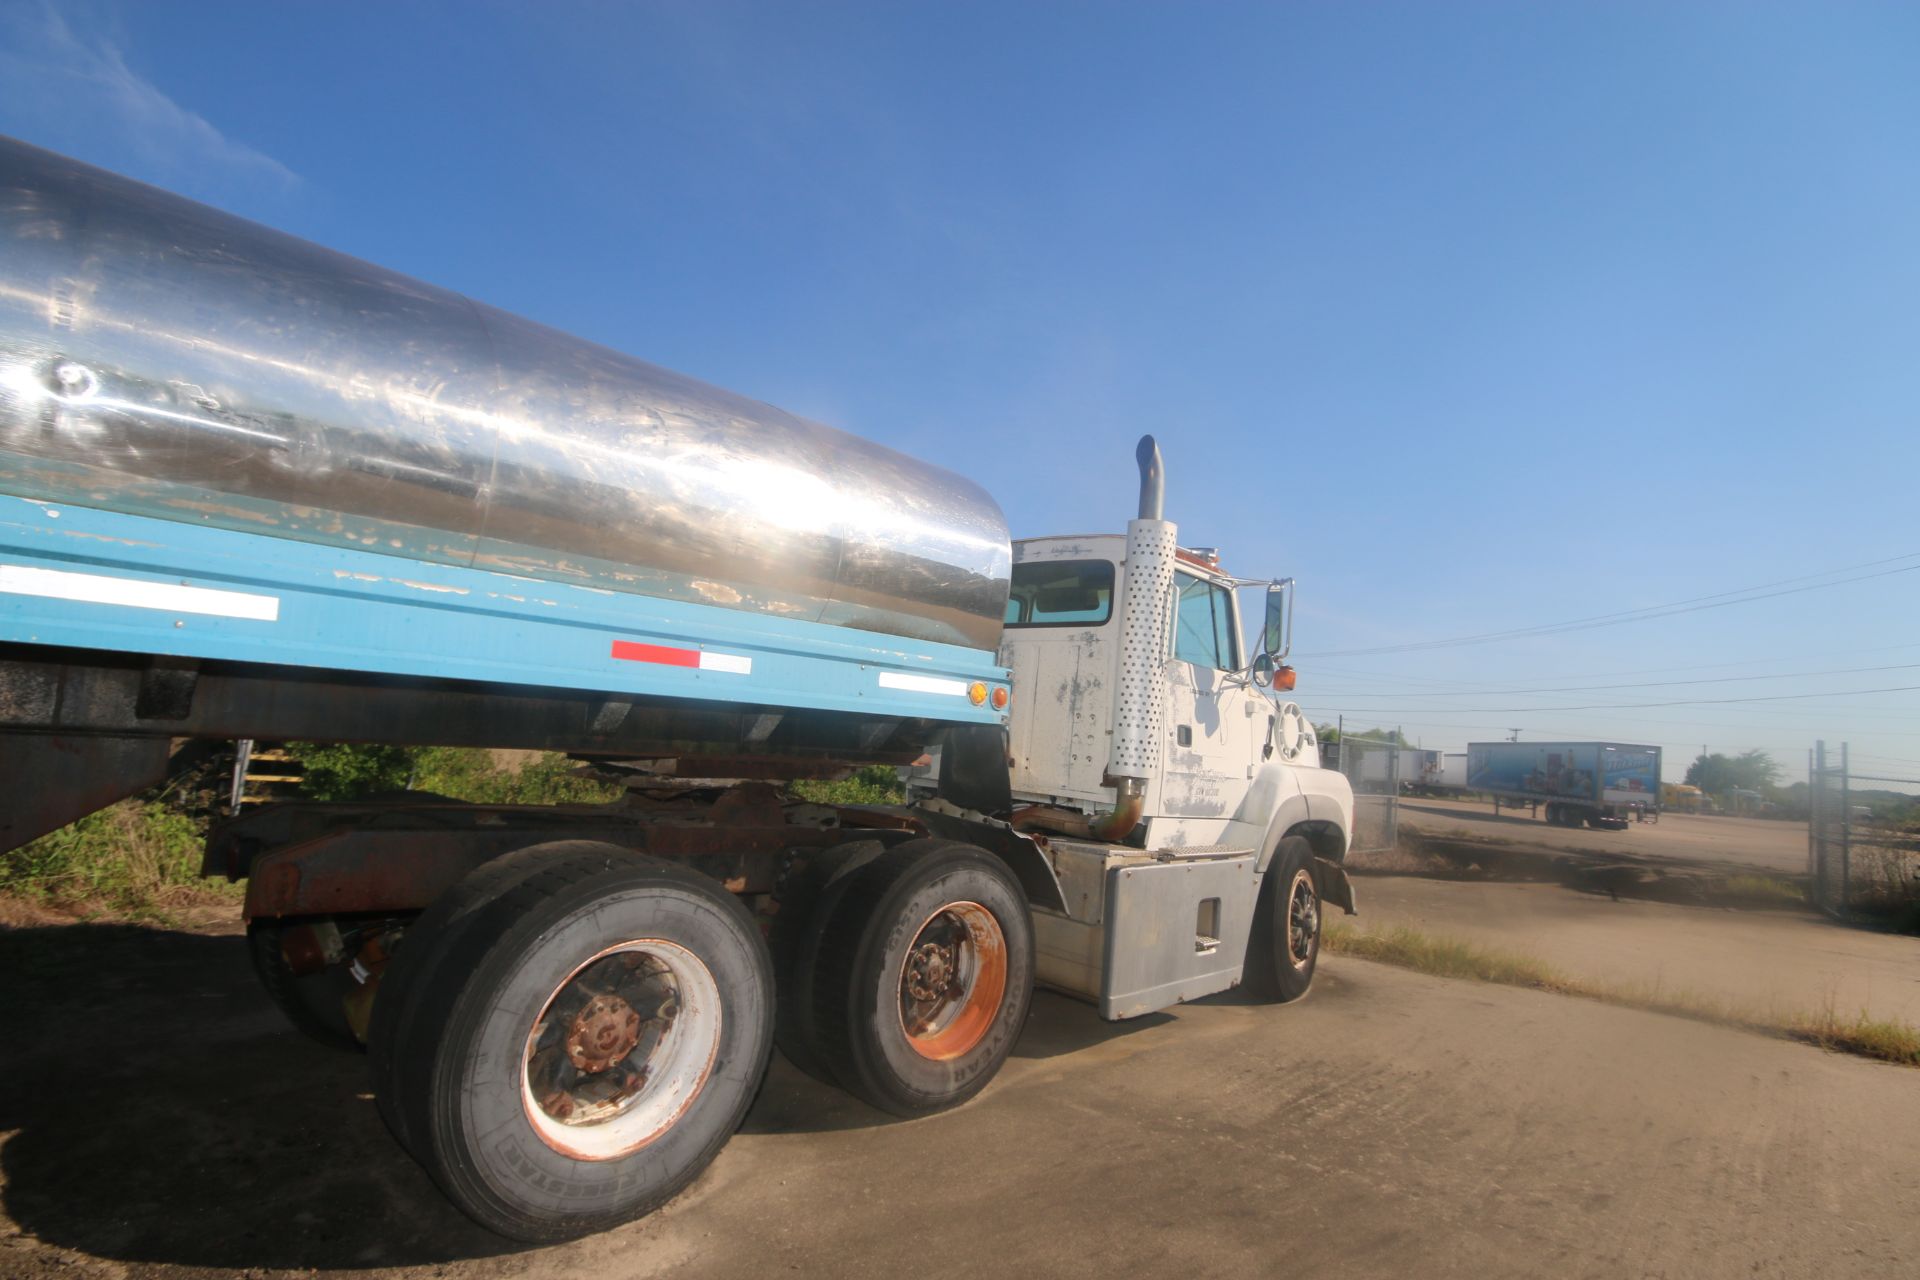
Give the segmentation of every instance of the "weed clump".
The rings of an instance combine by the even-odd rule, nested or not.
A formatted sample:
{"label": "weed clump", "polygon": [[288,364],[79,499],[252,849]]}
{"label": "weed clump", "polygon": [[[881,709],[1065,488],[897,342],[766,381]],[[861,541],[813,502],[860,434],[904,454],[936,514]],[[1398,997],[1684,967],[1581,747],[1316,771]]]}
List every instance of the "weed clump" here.
{"label": "weed clump", "polygon": [[223,883],[216,887],[199,879],[204,831],[201,822],[156,800],[126,800],[96,812],[0,856],[0,891],[46,906],[92,908],[136,915],[152,915],[202,894],[239,892]]}

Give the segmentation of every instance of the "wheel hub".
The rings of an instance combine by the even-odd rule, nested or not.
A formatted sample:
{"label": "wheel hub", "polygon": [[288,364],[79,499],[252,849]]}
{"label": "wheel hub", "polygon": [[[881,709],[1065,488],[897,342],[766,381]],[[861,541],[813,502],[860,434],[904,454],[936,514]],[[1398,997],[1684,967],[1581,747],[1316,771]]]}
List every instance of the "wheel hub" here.
{"label": "wheel hub", "polygon": [[912,953],[909,963],[906,986],[911,998],[919,1003],[943,1000],[951,990],[958,971],[958,946],[928,942],[920,946]]}
{"label": "wheel hub", "polygon": [[1291,962],[1297,967],[1303,968],[1311,958],[1318,934],[1319,920],[1317,901],[1310,876],[1303,872],[1294,882],[1290,896],[1288,915],[1288,949]]}
{"label": "wheel hub", "polygon": [[540,1139],[552,1148],[577,1159],[611,1159],[641,1147],[665,1130],[701,1090],[716,1061],[723,1015],[718,985],[703,960],[682,945],[662,939],[639,939],[604,950],[575,969],[550,996],[527,1036],[521,1090],[526,1113]]}
{"label": "wheel hub", "polygon": [[627,1056],[637,1046],[642,1019],[627,1001],[616,995],[602,994],[593,997],[569,1022],[564,1040],[565,1050],[569,1060],[577,1070],[591,1074],[600,1073]]}
{"label": "wheel hub", "polygon": [[1007,976],[1007,945],[1004,933],[990,911],[973,901],[952,902],[933,912],[922,925],[902,960],[899,978],[899,1020],[909,1048],[923,1058],[948,1062],[974,1048],[992,1027],[1005,991]]}

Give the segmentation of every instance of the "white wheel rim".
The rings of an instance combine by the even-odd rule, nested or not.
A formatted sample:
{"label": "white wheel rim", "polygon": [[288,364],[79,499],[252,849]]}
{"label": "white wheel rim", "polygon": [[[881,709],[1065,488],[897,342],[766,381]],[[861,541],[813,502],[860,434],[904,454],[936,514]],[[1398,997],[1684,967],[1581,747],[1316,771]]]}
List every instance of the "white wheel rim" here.
{"label": "white wheel rim", "polygon": [[[671,1129],[703,1089],[717,1059],[722,1027],[719,985],[704,962],[686,947],[661,939],[638,939],[605,949],[572,969],[548,997],[528,1034],[519,1073],[524,1113],[535,1132],[549,1147],[572,1158],[593,1161],[618,1158],[645,1147]],[[603,1064],[623,1043],[623,1008],[639,1019],[638,1036],[625,1053]],[[613,1047],[597,1057],[594,1049],[610,1039]],[[584,1070],[574,1064],[576,1052],[587,1064]]]}

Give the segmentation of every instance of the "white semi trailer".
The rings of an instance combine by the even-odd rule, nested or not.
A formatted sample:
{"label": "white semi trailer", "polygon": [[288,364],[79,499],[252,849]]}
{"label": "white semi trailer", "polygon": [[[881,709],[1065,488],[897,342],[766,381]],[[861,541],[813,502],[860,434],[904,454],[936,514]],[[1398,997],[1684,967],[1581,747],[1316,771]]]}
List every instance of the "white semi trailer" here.
{"label": "white semi trailer", "polygon": [[[368,1054],[375,1097],[393,1133],[459,1207],[495,1232],[535,1241],[581,1234],[646,1212],[697,1176],[741,1122],[777,1044],[802,1068],[893,1114],[923,1115],[973,1098],[1012,1052],[1038,981],[1127,1018],[1239,985],[1281,1002],[1304,995],[1316,969],[1323,905],[1354,906],[1344,871],[1353,798],[1289,700],[1290,580],[1235,578],[1163,519],[1159,451],[1143,440],[1138,514],[1115,533],[1010,542],[1000,510],[977,484],[889,450],[49,153],[0,139],[0,750],[12,788],[0,817],[2,850],[162,780],[206,743],[250,738],[547,748],[638,770],[622,803],[565,807],[470,805],[430,798],[262,805],[213,830],[206,871],[245,880],[251,954],[272,999],[314,1038]],[[908,805],[854,808],[805,803],[772,784],[919,761]],[[1264,597],[1255,628],[1241,619],[1248,588]]]}

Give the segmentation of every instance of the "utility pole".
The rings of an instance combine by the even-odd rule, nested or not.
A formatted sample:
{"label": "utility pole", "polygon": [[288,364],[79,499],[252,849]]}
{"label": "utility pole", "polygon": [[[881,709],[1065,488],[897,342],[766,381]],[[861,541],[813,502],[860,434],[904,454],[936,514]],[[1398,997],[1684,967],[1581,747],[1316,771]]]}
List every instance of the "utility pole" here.
{"label": "utility pole", "polygon": [[1510,728],[1509,731],[1510,736],[1509,739],[1510,742],[1517,742],[1521,729],[1519,728]]}

